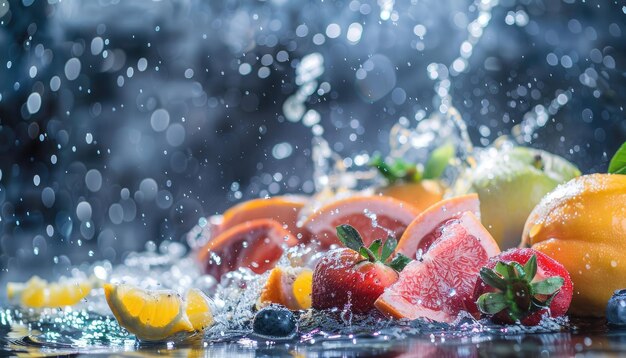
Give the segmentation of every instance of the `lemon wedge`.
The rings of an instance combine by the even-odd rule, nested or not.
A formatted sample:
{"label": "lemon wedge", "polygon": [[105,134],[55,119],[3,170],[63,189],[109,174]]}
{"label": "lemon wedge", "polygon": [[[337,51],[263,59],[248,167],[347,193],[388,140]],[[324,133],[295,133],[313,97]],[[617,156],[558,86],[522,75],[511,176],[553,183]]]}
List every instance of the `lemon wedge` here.
{"label": "lemon wedge", "polygon": [[147,341],[161,341],[190,334],[210,326],[214,322],[208,299],[200,290],[194,289],[189,290],[185,299],[173,290],[148,290],[124,284],[117,285],[105,284],[104,289],[107,302],[119,324],[133,334],[140,340]]}
{"label": "lemon wedge", "polygon": [[74,279],[62,278],[57,282],[48,282],[37,276],[34,276],[25,283],[9,282],[7,285],[7,295],[10,302],[15,302],[24,307],[35,308],[50,308],[75,305],[85,298],[90,292],[92,288],[98,286],[99,282],[95,279],[78,280]]}
{"label": "lemon wedge", "polygon": [[209,298],[199,289],[192,288],[187,292],[186,299],[187,306],[186,307],[186,314],[194,330],[201,331],[211,326],[214,322],[214,320],[209,302],[210,302]]}

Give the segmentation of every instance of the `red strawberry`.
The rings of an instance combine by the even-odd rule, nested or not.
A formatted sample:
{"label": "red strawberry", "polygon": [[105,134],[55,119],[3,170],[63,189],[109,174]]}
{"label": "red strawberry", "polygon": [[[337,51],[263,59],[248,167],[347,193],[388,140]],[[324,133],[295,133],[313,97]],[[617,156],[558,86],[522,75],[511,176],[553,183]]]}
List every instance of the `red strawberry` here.
{"label": "red strawberry", "polygon": [[348,248],[340,248],[329,251],[316,265],[313,276],[312,291],[312,306],[316,309],[342,308],[347,307],[352,311],[358,313],[366,313],[374,308],[374,303],[387,287],[398,280],[398,272],[411,260],[403,255],[397,255],[391,263],[386,264],[390,256],[395,249],[397,241],[390,236],[383,245],[382,240],[375,240],[369,248],[364,246],[360,234],[351,225],[339,225],[337,229],[337,235],[341,241]]}
{"label": "red strawberry", "polygon": [[481,269],[475,288],[473,298],[475,314],[490,317],[494,322],[502,324],[511,324],[517,321],[524,325],[531,326],[539,324],[542,316],[547,312],[552,318],[564,315],[567,311],[571,302],[573,291],[573,285],[568,272],[563,265],[546,255],[533,249],[524,248],[522,249],[510,249],[491,259],[487,265]]}

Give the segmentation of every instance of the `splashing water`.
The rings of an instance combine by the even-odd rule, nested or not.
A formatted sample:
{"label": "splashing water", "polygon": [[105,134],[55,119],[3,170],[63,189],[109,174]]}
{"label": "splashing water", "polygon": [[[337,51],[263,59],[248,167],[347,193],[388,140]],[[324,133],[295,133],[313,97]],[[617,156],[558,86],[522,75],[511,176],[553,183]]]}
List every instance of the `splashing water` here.
{"label": "splashing water", "polygon": [[519,144],[530,143],[537,137],[537,130],[545,126],[549,119],[557,113],[562,106],[566,105],[571,100],[573,92],[571,89],[564,91],[558,91],[556,97],[552,100],[547,108],[541,104],[537,105],[530,111],[525,114],[524,115],[521,123],[512,129],[512,135]]}
{"label": "splashing water", "polygon": [[[181,292],[196,286],[214,297],[216,325],[207,330],[199,340],[191,342],[170,342],[154,347],[139,344],[111,318],[101,290],[95,290],[88,300],[71,309],[34,311],[7,309],[0,310],[0,333],[9,339],[0,338],[0,344],[15,351],[30,351],[53,354],[124,352],[135,349],[154,350],[178,348],[225,354],[233,351],[228,345],[235,341],[235,351],[262,349],[263,345],[275,350],[277,345],[248,337],[254,305],[268,274],[257,275],[244,268],[227,274],[219,285],[213,277],[203,275],[197,264],[181,244],[165,242],[157,251],[155,243],[148,243],[145,251],[129,253],[122,264],[114,266],[107,260],[71,268],[70,272],[89,272],[104,280],[131,283],[148,288],[171,288]],[[546,319],[536,328],[518,326],[500,327],[465,316],[450,325],[420,321],[410,322],[393,322],[377,315],[355,316],[339,312],[322,312],[306,311],[299,316],[301,334],[283,350],[291,352],[294,346],[307,353],[339,352],[359,346],[367,347],[369,353],[391,351],[399,347],[398,340],[408,337],[417,338],[413,347],[400,346],[401,353],[427,350],[436,354],[453,352],[459,355],[479,354],[478,345],[500,340],[517,339],[528,333],[538,334],[541,345],[556,353],[573,353],[559,350],[560,341],[579,341],[582,348],[592,346],[575,333],[577,328],[564,319]],[[433,149],[447,142],[453,143],[460,159],[456,166],[465,167],[474,150],[464,121],[452,103],[452,79],[469,70],[469,60],[492,17],[492,11],[498,4],[498,0],[476,0],[474,5],[478,11],[477,17],[467,25],[468,36],[461,44],[458,55],[449,66],[432,62],[427,68],[429,77],[434,81],[436,111],[430,117],[416,113],[417,124],[402,116],[390,132],[390,156],[422,164]],[[301,123],[315,135],[312,153],[314,165],[314,184],[322,203],[324,194],[329,199],[381,183],[376,172],[366,167],[370,157],[365,153],[345,158],[336,153],[322,136],[321,113],[306,106],[308,101],[318,90],[329,91],[331,87],[318,84],[326,70],[323,55],[318,51],[302,57],[295,70],[297,90],[283,103],[283,113],[288,122]],[[558,110],[572,100],[572,88],[558,92],[547,107],[540,104],[524,115],[522,122],[512,133],[518,143],[530,143]],[[166,142],[176,148],[185,134],[167,110],[154,108],[154,98],[146,101],[146,108],[150,108],[150,126],[156,132],[165,132]],[[135,219],[136,209],[130,204],[128,189],[123,189],[120,203],[113,204],[107,212],[113,221],[119,223]],[[169,191],[159,190],[154,179],[144,179],[136,197],[154,199],[164,208],[170,208]],[[188,242],[193,250],[203,245],[218,217],[198,221],[199,230],[189,234]],[[399,15],[394,0],[378,0],[380,21],[397,21]],[[87,64],[73,56],[64,64],[64,80],[75,81]],[[124,58],[125,54],[102,48],[110,42],[97,36],[91,43],[91,53],[95,56]],[[27,115],[35,115],[43,109],[42,96],[36,91],[26,98],[23,109]],[[103,184],[100,170],[90,168],[84,179],[90,192],[98,192]],[[137,74],[129,66],[117,82],[119,88],[129,83],[130,78],[147,69],[147,61],[143,58],[137,62]],[[89,233],[91,208],[83,204],[76,207],[82,230]],[[282,62],[282,55],[260,58],[259,77],[267,76],[271,63]],[[355,21],[349,28],[347,38],[352,43],[359,43],[364,27]],[[239,52],[245,48],[247,30],[242,27],[231,40]],[[47,186],[41,194],[44,205],[51,208],[57,199],[52,189]],[[525,25],[530,21],[524,11],[520,10],[505,21]],[[598,75],[586,70],[579,78],[584,85],[594,87]],[[251,65],[244,62],[237,68],[242,77],[251,73]],[[50,89],[55,93],[60,87],[60,78],[54,75],[50,81]],[[307,257],[311,253],[295,247],[289,254]],[[249,23],[248,15],[239,13],[233,23]],[[367,14],[369,6],[353,1],[361,14]],[[524,345],[517,342],[511,345],[511,352],[525,351]],[[94,144],[94,135],[88,133],[81,136],[88,145]],[[273,157],[280,159],[290,155],[279,147]],[[195,100],[213,103],[216,99],[207,100],[204,90]],[[455,180],[455,168],[444,178],[451,183]],[[33,66],[28,73],[32,79],[38,75],[38,68]],[[194,70],[184,70],[185,79],[194,78]],[[32,180],[35,186],[39,186],[41,178],[37,175]],[[91,109],[98,114],[102,109],[99,104]],[[284,254],[280,263],[288,264],[289,258]],[[58,157],[52,154],[50,161],[55,165]],[[370,216],[373,225],[377,225],[375,216]],[[282,1],[274,1],[272,6],[280,6]],[[82,52],[82,45],[71,50]],[[114,60],[109,60],[108,66],[115,66]]]}
{"label": "splashing water", "polygon": [[469,66],[469,60],[473,52],[473,49],[481,38],[492,17],[492,9],[498,4],[498,0],[476,0],[474,4],[478,9],[478,17],[467,25],[468,34],[467,39],[461,44],[458,57],[453,60],[450,66],[433,63],[427,66],[427,70],[431,79],[435,81],[434,89],[436,96],[434,102],[440,113],[446,114],[452,107],[451,84],[450,76],[454,77],[468,70]]}
{"label": "splashing water", "polygon": [[321,136],[323,133],[323,127],[319,124],[321,117],[319,113],[313,109],[306,110],[305,103],[309,98],[318,88],[318,84],[317,80],[324,72],[324,57],[319,53],[312,53],[302,58],[296,68],[296,85],[299,87],[296,93],[286,99],[283,105],[283,112],[286,118],[292,122],[300,122],[307,127],[311,127],[312,131],[315,136]]}

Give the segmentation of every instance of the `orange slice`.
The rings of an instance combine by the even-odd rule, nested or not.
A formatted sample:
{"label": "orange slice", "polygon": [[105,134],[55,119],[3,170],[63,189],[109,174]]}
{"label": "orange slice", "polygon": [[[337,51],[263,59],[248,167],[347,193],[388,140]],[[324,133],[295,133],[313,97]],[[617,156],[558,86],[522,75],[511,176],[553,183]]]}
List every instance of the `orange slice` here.
{"label": "orange slice", "polygon": [[309,309],[311,305],[312,279],[313,273],[311,269],[298,267],[299,268],[289,267],[275,267],[270,273],[268,279],[261,292],[257,305],[259,309],[273,303],[282,305],[291,310],[298,310]]}

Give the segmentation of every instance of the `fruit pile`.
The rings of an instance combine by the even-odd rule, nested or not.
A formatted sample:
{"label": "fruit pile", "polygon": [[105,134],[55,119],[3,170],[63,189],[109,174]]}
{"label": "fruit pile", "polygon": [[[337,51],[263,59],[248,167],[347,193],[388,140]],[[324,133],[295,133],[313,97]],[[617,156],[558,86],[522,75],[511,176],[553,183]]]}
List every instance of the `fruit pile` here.
{"label": "fruit pile", "polygon": [[[575,167],[561,158],[545,152],[519,147],[503,149],[495,161],[478,163],[472,172],[462,174],[452,196],[443,199],[444,183],[438,179],[451,157],[442,148],[433,155],[424,169],[399,161],[384,161],[378,156],[373,163],[389,184],[366,193],[358,193],[319,204],[313,197],[289,196],[250,200],[233,207],[190,234],[202,237],[206,243],[194,253],[205,273],[220,281],[230,272],[243,269],[262,276],[265,282],[254,308],[257,312],[250,328],[261,337],[292,337],[298,329],[297,315],[304,310],[323,311],[330,315],[343,312],[365,315],[377,312],[395,319],[422,319],[450,323],[467,314],[499,324],[539,325],[542,320],[569,314],[579,316],[606,316],[611,325],[626,325],[626,295],[622,289],[626,286],[626,205],[626,143],[616,154],[609,167],[610,174],[580,175]],[[142,340],[155,341],[190,335],[213,325],[214,308],[210,300],[201,290],[191,289],[183,296],[171,290],[151,291],[123,284],[104,284],[104,290],[107,302],[119,324]],[[74,304],[99,284],[88,282],[70,285],[44,282],[35,278],[25,284],[9,284],[10,298],[26,307],[45,307]],[[514,246],[511,237],[518,238]]]}

